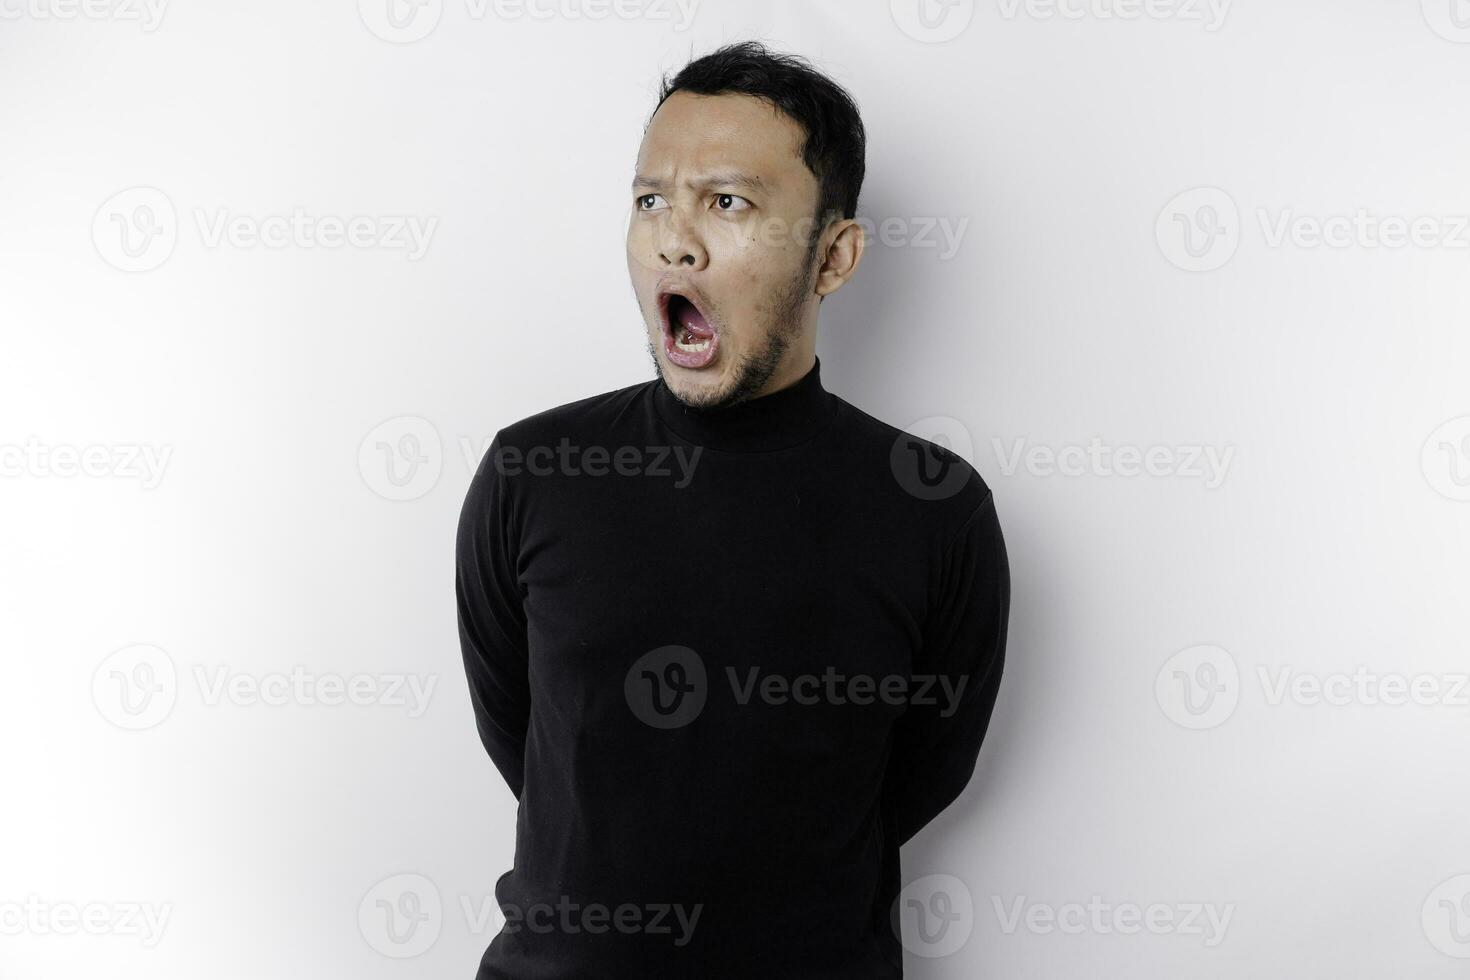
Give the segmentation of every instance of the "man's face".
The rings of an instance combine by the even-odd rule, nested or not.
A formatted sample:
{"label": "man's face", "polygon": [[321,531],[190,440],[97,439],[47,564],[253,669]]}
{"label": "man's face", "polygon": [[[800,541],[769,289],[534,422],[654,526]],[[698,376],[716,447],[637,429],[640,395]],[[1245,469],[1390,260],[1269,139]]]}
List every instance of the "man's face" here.
{"label": "man's face", "polygon": [[702,96],[678,91],[658,108],[646,131],[638,156],[627,242],[628,267],[657,370],[672,392],[686,404],[709,409],[764,394],[797,380],[815,350],[815,322],[819,296],[814,285],[821,245],[813,220],[820,187],[800,156],[802,128],[765,100],[738,94]]}

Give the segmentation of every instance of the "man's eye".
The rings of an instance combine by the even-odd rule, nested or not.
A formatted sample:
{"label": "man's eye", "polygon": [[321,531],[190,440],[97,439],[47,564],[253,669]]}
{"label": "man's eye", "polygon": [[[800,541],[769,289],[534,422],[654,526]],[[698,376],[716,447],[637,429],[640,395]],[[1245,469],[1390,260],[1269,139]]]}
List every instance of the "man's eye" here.
{"label": "man's eye", "polygon": [[[749,201],[739,196],[728,194],[717,195],[715,202],[718,209],[725,211],[741,211],[754,206]],[[740,206],[735,206],[735,202],[739,202]]]}
{"label": "man's eye", "polygon": [[661,195],[655,194],[643,195],[636,199],[637,208],[641,211],[654,210],[653,202],[661,199]]}

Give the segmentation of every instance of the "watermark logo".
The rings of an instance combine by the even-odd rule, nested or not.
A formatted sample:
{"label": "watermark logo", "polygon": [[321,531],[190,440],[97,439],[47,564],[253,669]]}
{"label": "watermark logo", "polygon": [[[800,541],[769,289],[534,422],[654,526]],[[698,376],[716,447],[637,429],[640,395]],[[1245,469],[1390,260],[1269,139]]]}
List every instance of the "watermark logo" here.
{"label": "watermark logo", "polygon": [[37,936],[70,936],[80,934],[137,938],[145,948],[153,948],[160,942],[173,912],[173,903],[47,901],[38,895],[31,894],[23,901],[0,901],[0,936],[32,935]]}
{"label": "watermark logo", "polygon": [[890,0],[890,13],[895,23],[904,34],[922,43],[942,43],[956,38],[969,27],[975,12],[975,0]]}
{"label": "watermark logo", "polygon": [[78,20],[137,23],[145,33],[151,33],[161,25],[168,0],[0,0],[0,21],[21,19],[69,21]]}
{"label": "watermark logo", "polygon": [[877,703],[896,707],[911,706],[938,708],[939,718],[949,718],[959,710],[970,677],[930,674],[890,674],[879,677],[868,674],[848,675],[829,665],[821,674],[809,673],[792,676],[778,673],[761,674],[761,667],[748,667],[743,678],[734,666],[726,666],[725,671],[736,705],[745,706],[754,701],[770,706],[854,705],[865,706]]}
{"label": "watermark logo", "polygon": [[1449,499],[1462,502],[1470,500],[1470,414],[1446,421],[1435,429],[1426,440],[1421,450],[1421,468],[1427,482],[1436,492]]}
{"label": "watermark logo", "polygon": [[1231,5],[1231,0],[998,0],[1001,16],[1012,21],[1022,14],[1034,20],[1053,20],[1134,21],[1142,19],[1200,24],[1206,32],[1216,32],[1223,26]]}
{"label": "watermark logo", "polygon": [[385,957],[400,959],[412,958],[427,952],[438,940],[443,924],[443,908],[441,896],[437,886],[425,876],[417,874],[398,874],[378,882],[363,897],[358,908],[358,923],[361,934],[371,948]]}
{"label": "watermark logo", "polygon": [[175,707],[178,695],[178,675],[172,660],[164,650],[151,644],[135,644],[115,651],[103,660],[94,673],[92,681],[92,696],[95,707],[104,719],[121,728],[136,731],[154,727],[166,719]]}
{"label": "watermark logo", "polygon": [[701,902],[688,907],[681,903],[618,904],[614,907],[600,902],[581,903],[562,894],[555,902],[538,902],[524,907],[510,902],[501,906],[500,913],[504,920],[503,931],[511,935],[523,931],[535,934],[559,933],[566,935],[588,934],[597,935],[613,932],[624,935],[639,934],[668,937],[673,946],[682,948],[690,942],[704,907]]}
{"label": "watermark logo", "polygon": [[1241,686],[1238,668],[1233,656],[1223,648],[1212,644],[1202,644],[1179,651],[1167,660],[1156,676],[1155,693],[1158,704],[1169,719],[1184,728],[1198,730],[1214,728],[1228,720],[1235,710],[1240,698]]}
{"label": "watermark logo", "polygon": [[258,215],[235,212],[227,208],[204,209],[195,207],[192,212],[197,232],[204,247],[214,250],[223,246],[244,250],[260,247],[278,250],[289,248],[333,250],[348,247],[359,250],[399,251],[412,263],[422,259],[427,252],[438,223],[438,217],[403,214],[356,214],[348,217],[332,214],[316,214],[298,206],[288,213]]}
{"label": "watermark logo", "polygon": [[629,669],[625,677],[624,690],[625,699],[635,716],[653,728],[666,730],[684,727],[696,719],[703,710],[708,694],[708,687],[705,664],[698,653],[687,647],[669,644],[640,656]]}
{"label": "watermark logo", "polygon": [[[970,221],[969,216],[889,215],[876,217],[861,215],[851,219],[862,233],[865,249],[912,249],[932,255],[938,262],[949,262],[960,254]],[[735,220],[725,217],[703,223],[699,228],[699,237],[708,250],[724,247],[744,250],[757,243],[779,248],[794,244],[804,247],[812,246],[828,227],[807,215],[794,221],[779,217],[753,217]],[[639,209],[636,200],[631,210],[619,213],[617,233],[623,240],[629,262],[658,273],[663,273],[660,239],[652,233],[672,208],[672,204],[656,209]]]}
{"label": "watermark logo", "polygon": [[99,207],[92,221],[92,239],[99,254],[107,263],[124,272],[147,272],[163,264],[172,254],[178,240],[178,220],[173,204],[165,193],[155,187],[137,186],[117,192]]}
{"label": "watermark logo", "polygon": [[1179,193],[1167,203],[1157,217],[1155,227],[1156,241],[1161,252],[1170,263],[1185,271],[1204,272],[1220,268],[1233,257],[1240,243],[1241,233],[1239,211],[1233,199],[1227,192],[1216,187],[1198,187]]}
{"label": "watermark logo", "polygon": [[[462,13],[469,21],[477,23],[490,19],[500,22],[533,21],[603,21],[615,18],[624,21],[670,22],[675,33],[690,29],[697,12],[700,0],[464,0]],[[411,43],[425,38],[438,27],[443,15],[443,0],[359,0],[359,15],[369,31],[382,40],[398,44]]]}
{"label": "watermark logo", "polygon": [[426,37],[437,27],[443,13],[443,0],[358,0],[359,14],[364,24],[371,33],[383,40],[392,43],[411,43]]}
{"label": "watermark logo", "polygon": [[408,718],[417,719],[427,711],[439,678],[437,674],[367,673],[342,674],[311,672],[301,665],[294,666],[289,672],[277,671],[255,674],[236,671],[220,664],[211,669],[196,663],[191,671],[203,705],[215,708],[223,704],[239,707],[268,706],[338,707],[345,706],[402,708]]}
{"label": "watermark logo", "polygon": [[1455,43],[1470,43],[1470,0],[1421,0],[1421,10],[1426,23],[1440,37]]}
{"label": "watermark logo", "polygon": [[[234,670],[227,666],[194,664],[190,673],[201,705],[212,708],[228,705],[236,707],[357,707],[402,709],[409,718],[416,719],[426,714],[439,679],[437,674],[369,673],[342,674],[313,672],[298,664],[287,671],[273,671],[257,674]],[[101,717],[128,731],[155,727],[169,717],[181,694],[180,674],[168,653],[152,644],[136,644],[114,652],[103,660],[92,677],[92,698]]]}
{"label": "watermark logo", "polygon": [[1436,950],[1448,956],[1458,958],[1470,958],[1470,874],[1460,874],[1443,881],[1432,890],[1426,898],[1421,909],[1421,924],[1426,937]]}
{"label": "watermark logo", "polygon": [[439,432],[432,422],[418,416],[399,416],[382,422],[366,435],[359,446],[358,458],[359,470],[366,486],[379,496],[391,501],[407,501],[421,498],[437,485],[443,468],[443,451]]}
{"label": "watermark logo", "polygon": [[973,458],[973,439],[967,427],[956,418],[944,416],[930,416],[916,421],[906,427],[895,440],[890,450],[890,468],[899,485],[909,494],[919,499],[929,501],[947,499],[960,491],[968,482],[973,471],[967,460]]}
{"label": "watermark logo", "polygon": [[[401,251],[409,261],[419,261],[427,253],[438,224],[438,217],[406,214],[317,214],[299,206],[286,213],[256,215],[220,208],[193,207],[189,212],[200,244],[207,249],[341,249]],[[182,223],[168,195],[155,187],[139,186],[118,192],[101,205],[92,219],[92,239],[99,254],[109,265],[126,272],[145,272],[158,268],[172,256],[180,236]]]}
{"label": "watermark logo", "polygon": [[[1470,214],[1410,214],[1380,213],[1364,206],[1316,215],[1293,207],[1270,208],[1256,205],[1253,209],[1263,245],[1272,250],[1396,250],[1408,248],[1459,251],[1470,251]],[[1161,252],[1176,267],[1193,272],[1214,271],[1229,262],[1241,244],[1244,232],[1240,212],[1231,196],[1219,188],[1203,187],[1182,192],[1167,204],[1156,220],[1156,236]]]}
{"label": "watermark logo", "polygon": [[945,216],[902,216],[890,215],[877,220],[864,216],[853,219],[863,232],[865,247],[874,244],[890,249],[913,248],[923,250],[935,250],[938,261],[948,261],[958,254],[969,223],[969,217],[952,218]]}
{"label": "watermark logo", "polygon": [[129,443],[76,445],[44,443],[32,435],[23,443],[0,443],[0,478],[70,478],[81,476],[97,479],[118,479],[137,480],[143,490],[154,490],[160,485],[172,456],[174,446]]}
{"label": "watermark logo", "polygon": [[[672,478],[674,489],[684,489],[691,483],[704,447],[696,445],[691,451],[682,446],[620,446],[613,448],[604,445],[580,446],[563,436],[556,446],[537,445],[524,449],[517,446],[500,446],[492,459],[493,466],[502,476],[516,476],[526,472],[533,476],[606,477],[610,476]],[[471,460],[472,446],[462,438],[461,443],[467,462]]]}
{"label": "watermark logo", "polygon": [[1293,208],[1281,208],[1273,215],[1269,209],[1261,207],[1255,210],[1266,246],[1276,249],[1292,246],[1299,249],[1327,248],[1332,249],[1396,249],[1405,248],[1470,250],[1470,215],[1423,215],[1376,214],[1366,208],[1322,216],[1300,212]]}
{"label": "watermark logo", "polygon": [[1206,948],[1216,947],[1224,940],[1236,907],[1234,903],[1153,903],[1146,906],[1128,902],[1114,904],[1106,901],[1099,895],[1092,895],[1087,903],[1069,902],[1058,905],[1029,901],[1025,895],[1017,896],[1008,904],[998,894],[991,899],[1002,933],[1012,935],[1022,928],[1032,935],[1062,934],[1067,935],[1135,935],[1145,931],[1154,935],[1173,935],[1199,937]]}
{"label": "watermark logo", "polygon": [[963,881],[953,875],[933,874],[916,879],[903,888],[891,908],[891,923],[904,949],[921,958],[943,958],[958,952],[968,941],[974,929],[975,918],[972,894]]}
{"label": "watermark logo", "polygon": [[1267,665],[1257,665],[1257,675],[1267,707],[1279,707],[1287,703],[1305,707],[1324,705],[1333,707],[1372,706],[1470,707],[1470,674],[1453,674],[1377,672],[1360,663],[1351,673],[1339,672],[1325,673],[1299,672],[1292,666],[1282,666],[1273,673]]}
{"label": "watermark logo", "polygon": [[1009,478],[1021,470],[1034,477],[1079,477],[1086,476],[1131,478],[1141,476],[1166,479],[1193,479],[1201,481],[1206,489],[1214,490],[1223,484],[1235,454],[1236,446],[1178,445],[1157,445],[1146,447],[1131,445],[1111,446],[1094,436],[1086,446],[1075,444],[1056,447],[1029,443],[1023,438],[1014,439],[1008,449],[999,438],[992,439],[992,444],[1000,471]]}

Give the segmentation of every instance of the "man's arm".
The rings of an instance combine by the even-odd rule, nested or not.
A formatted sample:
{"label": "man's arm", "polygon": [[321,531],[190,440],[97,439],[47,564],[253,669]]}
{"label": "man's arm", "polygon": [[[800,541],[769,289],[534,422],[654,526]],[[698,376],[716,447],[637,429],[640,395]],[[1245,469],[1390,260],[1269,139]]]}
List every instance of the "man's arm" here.
{"label": "man's arm", "polygon": [[517,539],[512,527],[505,476],[495,466],[501,446],[498,432],[469,487],[461,512],[456,539],[456,588],[459,636],[477,727],[483,744],[516,798],[520,799],[524,778],[524,756],[530,705],[526,621],[523,606],[523,595],[516,573]]}
{"label": "man's arm", "polygon": [[987,497],[950,543],[941,563],[939,585],[923,636],[923,647],[913,666],[913,674],[937,677],[930,690],[932,704],[910,704],[898,721],[884,785],[884,813],[900,844],[907,842],[960,794],[972,775],[997,696],[1003,668],[1010,599],[1010,579],[1007,555],[992,496]]}

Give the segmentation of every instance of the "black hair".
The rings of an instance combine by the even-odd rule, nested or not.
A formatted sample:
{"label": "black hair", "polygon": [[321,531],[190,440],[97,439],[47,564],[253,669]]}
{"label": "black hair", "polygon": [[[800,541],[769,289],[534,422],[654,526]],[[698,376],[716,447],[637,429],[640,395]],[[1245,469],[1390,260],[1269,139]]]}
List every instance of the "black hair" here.
{"label": "black hair", "polygon": [[806,136],[801,150],[802,158],[819,183],[818,200],[815,216],[820,229],[835,216],[854,219],[865,171],[865,130],[857,105],[847,91],[799,56],[773,52],[760,42],[746,41],[727,45],[688,63],[671,78],[663,78],[657,109],[672,93],[683,90],[696,95],[743,94],[765,99],[801,126]]}

